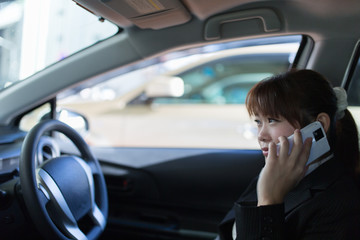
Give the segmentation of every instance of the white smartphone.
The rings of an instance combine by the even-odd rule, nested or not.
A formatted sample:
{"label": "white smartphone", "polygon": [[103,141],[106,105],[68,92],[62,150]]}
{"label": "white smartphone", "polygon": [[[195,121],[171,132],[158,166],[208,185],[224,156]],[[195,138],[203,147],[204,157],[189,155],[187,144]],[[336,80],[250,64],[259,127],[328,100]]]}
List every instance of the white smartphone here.
{"label": "white smartphone", "polygon": [[[307,138],[311,137],[312,139],[312,146],[310,152],[309,158],[306,164],[307,165],[309,164],[313,161],[317,159],[329,151],[330,151],[330,147],[324,130],[321,123],[318,121],[314,121],[316,122],[311,123],[300,130],[302,137],[303,143]],[[288,137],[289,145],[289,154],[291,150],[293,145],[293,140],[294,136],[292,135]],[[280,144],[279,142],[277,145],[277,150],[279,153]]]}

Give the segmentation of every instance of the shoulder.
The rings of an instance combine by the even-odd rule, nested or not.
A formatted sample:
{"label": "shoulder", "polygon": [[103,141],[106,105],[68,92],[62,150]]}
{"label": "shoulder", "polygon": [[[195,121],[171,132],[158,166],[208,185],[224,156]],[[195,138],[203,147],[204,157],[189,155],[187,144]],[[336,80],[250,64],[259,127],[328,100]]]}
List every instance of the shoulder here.
{"label": "shoulder", "polygon": [[287,235],[292,235],[293,231],[299,233],[299,235],[309,236],[315,236],[319,233],[322,240],[324,236],[320,234],[320,233],[324,234],[330,238],[326,239],[348,239],[343,236],[359,236],[359,238],[349,238],[352,239],[360,239],[360,193],[359,188],[355,182],[350,178],[346,176],[342,176],[324,189],[311,189],[312,198],[307,201],[286,215]]}
{"label": "shoulder", "polygon": [[[339,178],[325,189],[321,190],[314,188],[310,190],[313,197],[307,204],[304,204],[302,209],[307,212],[315,219],[320,222],[325,222],[330,223],[335,222],[340,223],[340,220],[349,219],[356,219],[360,218],[360,193],[359,186],[348,176],[345,175]],[[316,214],[310,214],[312,213],[316,212]],[[360,221],[358,226],[360,227]]]}
{"label": "shoulder", "polygon": [[323,193],[324,194],[319,194],[319,198],[321,198],[325,203],[323,204],[337,206],[341,204],[344,205],[343,208],[347,208],[351,210],[356,210],[360,212],[360,186],[351,178],[345,175],[344,175],[327,188]]}

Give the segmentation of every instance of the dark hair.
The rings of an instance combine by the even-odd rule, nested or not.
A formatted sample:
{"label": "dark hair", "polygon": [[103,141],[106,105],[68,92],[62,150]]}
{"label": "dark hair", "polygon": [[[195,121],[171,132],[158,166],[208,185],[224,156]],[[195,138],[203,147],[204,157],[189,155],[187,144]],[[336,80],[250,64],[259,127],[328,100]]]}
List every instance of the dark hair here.
{"label": "dark hair", "polygon": [[250,116],[253,116],[259,113],[266,116],[283,117],[288,120],[291,125],[296,126],[298,122],[302,128],[303,127],[316,120],[317,115],[322,112],[329,114],[331,122],[328,137],[332,150],[336,156],[339,156],[348,170],[353,174],[357,170],[359,163],[359,144],[357,128],[354,119],[349,111],[345,109],[345,115],[341,120],[336,120],[337,100],[335,93],[329,81],[323,75],[311,70],[291,70],[291,71],[262,80],[251,89],[248,94],[246,100],[246,106]]}

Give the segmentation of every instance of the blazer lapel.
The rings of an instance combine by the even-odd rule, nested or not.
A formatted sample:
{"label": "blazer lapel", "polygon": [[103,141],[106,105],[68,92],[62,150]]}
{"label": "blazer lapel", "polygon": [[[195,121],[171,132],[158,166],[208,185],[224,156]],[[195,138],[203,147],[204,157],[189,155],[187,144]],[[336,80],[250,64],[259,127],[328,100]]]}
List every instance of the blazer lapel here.
{"label": "blazer lapel", "polygon": [[310,189],[302,189],[304,190],[299,191],[301,190],[295,191],[295,190],[290,192],[286,197],[284,201],[285,212],[285,216],[298,206],[310,199],[312,198],[311,192]]}

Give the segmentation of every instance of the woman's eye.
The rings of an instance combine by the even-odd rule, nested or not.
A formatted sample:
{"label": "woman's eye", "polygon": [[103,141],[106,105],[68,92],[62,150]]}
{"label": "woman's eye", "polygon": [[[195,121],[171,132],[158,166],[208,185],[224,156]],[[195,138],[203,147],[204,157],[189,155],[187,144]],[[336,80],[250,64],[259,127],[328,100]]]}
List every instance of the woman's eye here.
{"label": "woman's eye", "polygon": [[272,118],[270,118],[268,119],[269,123],[279,122],[279,120]]}
{"label": "woman's eye", "polygon": [[261,123],[261,121],[259,120],[254,120],[254,122],[258,125],[262,124]]}

